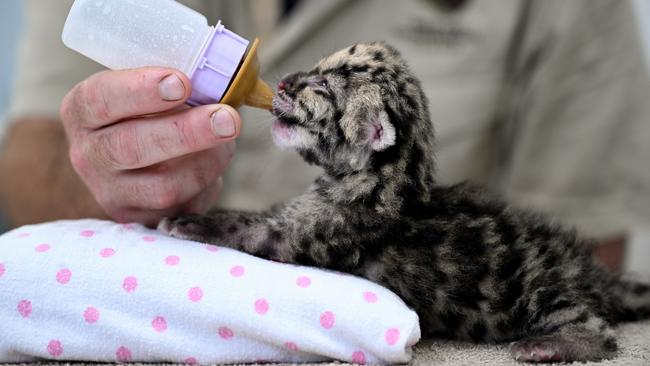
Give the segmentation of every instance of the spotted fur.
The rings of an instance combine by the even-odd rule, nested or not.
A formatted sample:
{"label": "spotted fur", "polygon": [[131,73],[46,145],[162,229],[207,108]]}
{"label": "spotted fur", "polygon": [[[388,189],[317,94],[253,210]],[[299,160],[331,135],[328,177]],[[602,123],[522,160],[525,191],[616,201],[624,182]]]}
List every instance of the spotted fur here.
{"label": "spotted fur", "polygon": [[624,281],[602,269],[591,257],[587,243],[571,231],[539,215],[516,209],[468,185],[441,186],[435,183],[434,134],[426,98],[418,82],[395,49],[382,43],[353,45],[320,61],[312,70],[288,75],[279,84],[273,112],[278,118],[271,131],[278,146],[294,148],[307,162],[321,166],[325,171],[303,195],[262,213],[217,211],[205,216],[189,216],[163,220],[158,228],[172,235],[231,247],[265,258],[282,262],[322,267],[352,273],[382,284],[399,294],[419,315],[424,334],[487,342],[515,341],[510,349],[516,359],[524,361],[587,361],[613,357],[617,348],[611,325],[620,321],[637,319],[650,316],[650,286]]}

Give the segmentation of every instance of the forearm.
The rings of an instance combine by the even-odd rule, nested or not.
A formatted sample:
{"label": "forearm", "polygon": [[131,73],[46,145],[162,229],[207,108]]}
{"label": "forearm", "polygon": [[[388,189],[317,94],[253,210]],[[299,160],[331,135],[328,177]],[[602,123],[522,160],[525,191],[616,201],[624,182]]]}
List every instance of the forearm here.
{"label": "forearm", "polygon": [[68,156],[68,146],[62,124],[57,121],[38,119],[27,119],[15,122],[5,138],[0,154],[0,209],[4,211],[10,225],[15,226],[59,219],[67,219],[88,217],[103,218],[107,217],[71,166]]}

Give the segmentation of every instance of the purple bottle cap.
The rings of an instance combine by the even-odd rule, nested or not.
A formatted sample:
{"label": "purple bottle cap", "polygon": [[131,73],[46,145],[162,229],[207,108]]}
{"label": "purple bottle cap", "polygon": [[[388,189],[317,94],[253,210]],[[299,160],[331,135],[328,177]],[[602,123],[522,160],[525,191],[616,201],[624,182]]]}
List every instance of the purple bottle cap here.
{"label": "purple bottle cap", "polygon": [[218,103],[225,93],[246,52],[249,42],[235,33],[227,29],[219,22],[213,29],[208,37],[208,39],[189,76],[192,82],[192,93],[187,103],[191,105],[202,105]]}

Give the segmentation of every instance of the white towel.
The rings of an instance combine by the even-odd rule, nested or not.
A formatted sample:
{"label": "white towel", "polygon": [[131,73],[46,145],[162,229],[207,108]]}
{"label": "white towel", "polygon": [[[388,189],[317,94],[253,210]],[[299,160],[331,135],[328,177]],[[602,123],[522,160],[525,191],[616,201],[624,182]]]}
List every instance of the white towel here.
{"label": "white towel", "polygon": [[56,222],[22,227],[0,236],[0,362],[25,362],[41,359],[98,361],[171,362],[193,364],[257,362],[309,362],[332,359],[362,363],[402,363],[411,360],[411,346],[419,340],[420,333],[417,316],[392,292],[367,280],[335,272],[268,261],[229,249],[169,237],[135,224],[122,225],[107,221],[82,220]]}

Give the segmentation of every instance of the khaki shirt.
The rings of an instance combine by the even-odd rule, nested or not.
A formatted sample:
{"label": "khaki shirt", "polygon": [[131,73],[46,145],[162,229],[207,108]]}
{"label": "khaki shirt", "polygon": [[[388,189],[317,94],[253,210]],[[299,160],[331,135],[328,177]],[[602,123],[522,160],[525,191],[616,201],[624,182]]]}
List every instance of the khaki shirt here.
{"label": "khaki shirt", "polygon": [[[264,78],[272,85],[286,73],[310,68],[319,58],[358,41],[385,40],[398,48],[422,82],[437,132],[437,157],[440,181],[446,183],[470,180],[487,186],[522,205],[546,211],[592,235],[606,234],[636,226],[650,226],[650,102],[650,86],[630,0],[519,1],[515,0],[470,1],[457,12],[443,12],[433,1],[417,0],[394,1],[388,0],[305,0],[281,23],[275,1],[243,0],[238,1],[185,1],[208,17],[211,25],[221,18],[227,27],[250,39],[259,35],[263,40],[260,56]],[[71,1],[25,1],[26,27],[19,58],[11,117],[30,116],[57,117],[60,102],[71,86],[102,68],[63,46],[59,37]],[[271,114],[242,107],[244,127],[233,162],[225,177],[225,187],[220,204],[230,208],[259,209],[302,193],[320,170],[306,165],[295,153],[274,148],[269,133]]]}

